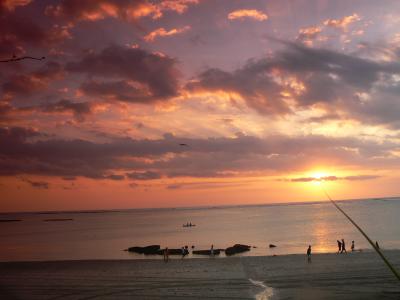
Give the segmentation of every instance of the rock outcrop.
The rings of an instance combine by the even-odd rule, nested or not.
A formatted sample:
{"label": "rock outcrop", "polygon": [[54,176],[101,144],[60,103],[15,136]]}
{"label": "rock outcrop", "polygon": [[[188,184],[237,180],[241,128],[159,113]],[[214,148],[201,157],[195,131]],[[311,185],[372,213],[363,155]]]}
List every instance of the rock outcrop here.
{"label": "rock outcrop", "polygon": [[[211,250],[196,250],[192,251],[193,254],[196,255],[211,255]],[[214,255],[219,255],[221,251],[221,249],[214,249],[213,252]]]}
{"label": "rock outcrop", "polygon": [[229,256],[232,255],[248,251],[250,250],[251,246],[240,244],[235,244],[234,246],[226,248],[225,250],[225,254]]}
{"label": "rock outcrop", "polygon": [[158,251],[160,251],[160,245],[152,245],[148,246],[142,247],[137,246],[128,248],[127,251],[136,253],[149,255],[152,254],[158,254]]}

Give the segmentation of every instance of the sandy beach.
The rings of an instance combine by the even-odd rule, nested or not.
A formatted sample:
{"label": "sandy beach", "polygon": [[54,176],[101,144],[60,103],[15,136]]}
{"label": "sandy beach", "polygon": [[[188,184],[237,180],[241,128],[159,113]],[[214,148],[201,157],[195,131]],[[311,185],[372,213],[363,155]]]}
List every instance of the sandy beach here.
{"label": "sandy beach", "polygon": [[[213,258],[197,259],[171,259],[167,264],[161,260],[106,260],[31,262],[0,262],[0,295],[2,299],[175,299],[400,299],[400,284],[374,252],[363,253],[349,253],[348,255],[322,254],[313,255],[312,263],[308,264],[304,255],[291,255],[281,256]],[[396,267],[400,268],[400,251],[386,251],[387,255]]]}

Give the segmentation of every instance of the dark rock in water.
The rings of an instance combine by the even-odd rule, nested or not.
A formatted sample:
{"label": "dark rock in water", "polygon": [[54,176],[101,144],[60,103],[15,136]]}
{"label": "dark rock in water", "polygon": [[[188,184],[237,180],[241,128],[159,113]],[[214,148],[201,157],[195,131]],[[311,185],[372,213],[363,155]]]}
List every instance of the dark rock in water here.
{"label": "dark rock in water", "polygon": [[273,244],[269,244],[269,248],[273,248],[277,247],[277,246]]}
{"label": "dark rock in water", "polygon": [[131,247],[126,250],[130,252],[134,252],[136,253],[149,255],[150,254],[158,254],[158,252],[160,249],[160,245],[149,245],[151,246],[141,247]]}
{"label": "dark rock in water", "polygon": [[[193,254],[198,255],[211,255],[211,250],[196,250],[192,251]],[[214,249],[213,252],[214,255],[219,255],[221,251],[221,249]]]}
{"label": "dark rock in water", "polygon": [[234,246],[226,248],[225,250],[225,254],[229,256],[229,255],[233,255],[239,253],[245,252],[250,250],[251,246],[240,244],[235,244]]}
{"label": "dark rock in water", "polygon": [[[178,249],[170,248],[172,249],[168,249],[168,255],[182,255],[182,249]],[[160,249],[162,250],[158,250],[156,254],[161,255],[163,255],[165,249]]]}

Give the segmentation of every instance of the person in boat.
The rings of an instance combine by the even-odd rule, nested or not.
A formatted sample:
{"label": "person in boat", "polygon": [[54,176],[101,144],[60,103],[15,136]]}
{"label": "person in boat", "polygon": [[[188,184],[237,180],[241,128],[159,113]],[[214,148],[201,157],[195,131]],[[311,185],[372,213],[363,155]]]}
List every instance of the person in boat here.
{"label": "person in boat", "polygon": [[354,252],[355,250],[355,244],[353,239],[351,247],[351,251]]}
{"label": "person in boat", "polygon": [[311,263],[311,253],[312,249],[311,251],[311,245],[309,245],[307,251],[307,255],[308,263]]}
{"label": "person in boat", "polygon": [[346,248],[345,247],[345,243],[344,239],[340,240],[342,241],[342,248],[341,253],[345,252],[347,254]]}
{"label": "person in boat", "polygon": [[341,253],[342,245],[342,244],[338,239],[337,241],[338,246],[338,250],[337,254]]}

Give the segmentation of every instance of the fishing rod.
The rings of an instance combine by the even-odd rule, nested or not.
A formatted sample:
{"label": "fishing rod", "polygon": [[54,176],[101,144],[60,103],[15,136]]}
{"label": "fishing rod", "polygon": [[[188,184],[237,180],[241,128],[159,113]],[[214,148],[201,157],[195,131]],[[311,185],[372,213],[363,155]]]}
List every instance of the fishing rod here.
{"label": "fishing rod", "polygon": [[329,195],[323,187],[321,185],[321,188],[325,194],[326,196],[339,211],[355,226],[366,239],[370,244],[373,248],[379,255],[399,281],[400,281],[400,275],[392,265],[381,251],[373,242],[369,237],[353,219],[341,208],[339,206]]}

